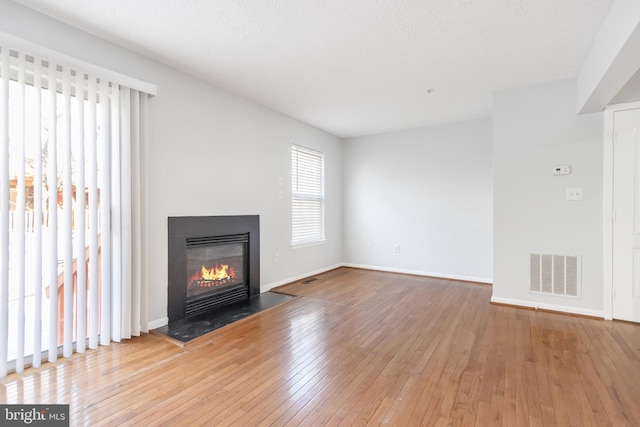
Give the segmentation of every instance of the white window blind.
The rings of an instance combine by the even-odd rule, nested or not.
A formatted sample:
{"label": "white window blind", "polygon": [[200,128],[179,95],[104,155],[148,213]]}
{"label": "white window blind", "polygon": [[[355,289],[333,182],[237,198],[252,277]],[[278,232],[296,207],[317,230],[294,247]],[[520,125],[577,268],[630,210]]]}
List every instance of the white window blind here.
{"label": "white window blind", "polygon": [[324,213],[324,153],[297,145],[292,145],[292,245],[308,244],[325,240]]}
{"label": "white window blind", "polygon": [[58,60],[47,51],[0,36],[0,378],[13,369],[20,373],[28,363],[38,368],[44,355],[52,363],[61,354],[67,358],[73,353],[118,341],[147,330],[146,281],[142,267],[143,227],[139,218],[142,210],[140,191],[141,151],[146,144],[147,93],[124,86],[108,72],[102,75],[93,68]]}

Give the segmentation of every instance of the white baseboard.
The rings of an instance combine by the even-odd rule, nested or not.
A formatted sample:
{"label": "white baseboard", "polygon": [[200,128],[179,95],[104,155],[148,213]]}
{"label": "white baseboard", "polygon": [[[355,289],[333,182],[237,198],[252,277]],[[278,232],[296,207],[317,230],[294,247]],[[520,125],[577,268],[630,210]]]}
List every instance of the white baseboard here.
{"label": "white baseboard", "polygon": [[501,304],[547,310],[571,314],[581,315],[599,318],[604,318],[604,310],[597,310],[553,304],[537,302],[537,301],[520,300],[516,299],[504,298],[492,296],[491,302]]}
{"label": "white baseboard", "polygon": [[165,316],[165,317],[158,319],[150,321],[149,322],[148,326],[150,331],[151,330],[164,326],[168,324],[168,317]]}
{"label": "white baseboard", "polygon": [[350,263],[343,263],[342,266],[362,269],[382,271],[422,276],[456,280],[492,284],[493,280],[490,278],[483,278],[470,276],[466,276],[446,274],[429,272],[416,270],[412,270],[393,268],[375,266]]}
{"label": "white baseboard", "polygon": [[275,287],[276,287],[290,283],[312,276],[333,270],[340,267],[344,266],[344,264],[335,264],[335,265],[317,270],[303,274],[298,276],[292,277],[282,280],[268,284],[261,284],[260,291],[262,293],[270,290]]}

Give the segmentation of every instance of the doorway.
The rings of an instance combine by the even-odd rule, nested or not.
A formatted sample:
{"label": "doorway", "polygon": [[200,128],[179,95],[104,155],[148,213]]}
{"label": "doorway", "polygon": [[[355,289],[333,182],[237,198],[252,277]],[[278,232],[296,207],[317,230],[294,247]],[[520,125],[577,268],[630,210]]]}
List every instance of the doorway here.
{"label": "doorway", "polygon": [[607,108],[606,121],[605,150],[605,284],[604,306],[606,318],[640,322],[640,103],[612,105]]}

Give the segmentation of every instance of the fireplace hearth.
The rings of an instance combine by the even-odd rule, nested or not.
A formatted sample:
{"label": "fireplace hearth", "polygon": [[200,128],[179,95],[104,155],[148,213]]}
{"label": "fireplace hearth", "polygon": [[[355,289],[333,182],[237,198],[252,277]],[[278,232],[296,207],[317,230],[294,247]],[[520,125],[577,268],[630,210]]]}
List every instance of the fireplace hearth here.
{"label": "fireplace hearth", "polygon": [[168,283],[168,317],[170,323],[218,310],[222,307],[246,300],[260,293],[259,270],[259,218],[256,214],[246,216],[216,216],[168,217],[169,244],[168,249],[169,260]]}

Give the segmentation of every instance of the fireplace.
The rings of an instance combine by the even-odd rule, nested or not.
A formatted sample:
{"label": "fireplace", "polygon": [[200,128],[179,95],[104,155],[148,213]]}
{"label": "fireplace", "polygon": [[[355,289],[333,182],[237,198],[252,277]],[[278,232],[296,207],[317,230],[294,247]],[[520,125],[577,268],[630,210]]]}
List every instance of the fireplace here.
{"label": "fireplace", "polygon": [[209,312],[237,302],[246,300],[259,293],[259,216],[240,216],[169,217],[168,222],[169,237],[168,312],[169,322],[171,322]]}

